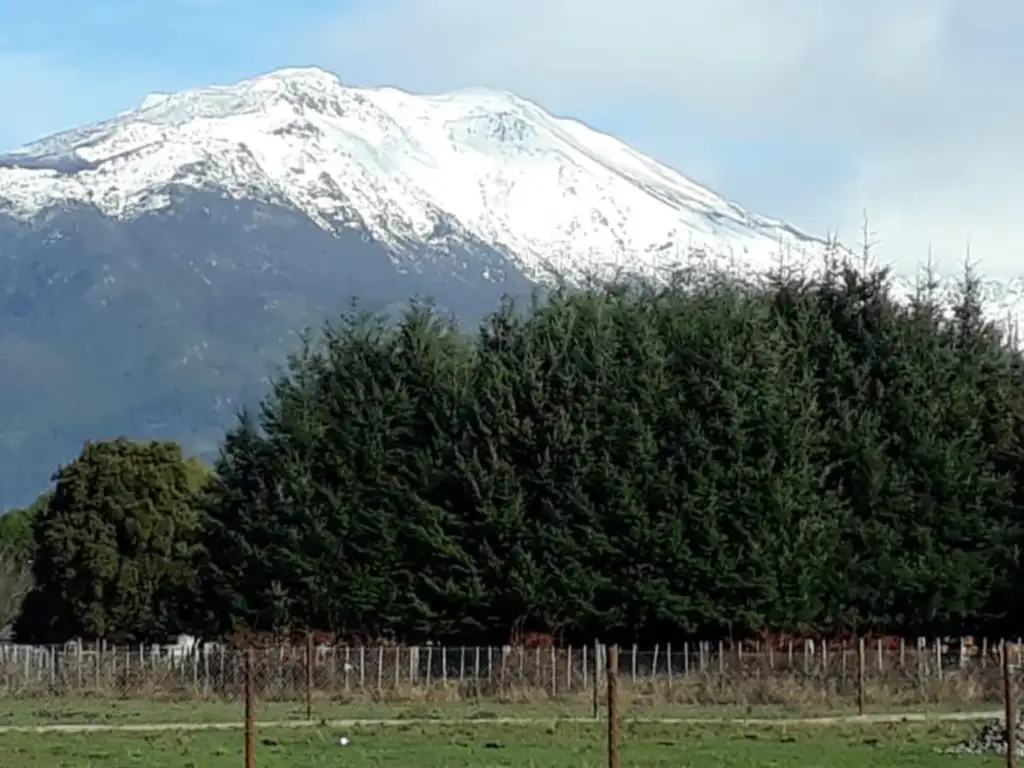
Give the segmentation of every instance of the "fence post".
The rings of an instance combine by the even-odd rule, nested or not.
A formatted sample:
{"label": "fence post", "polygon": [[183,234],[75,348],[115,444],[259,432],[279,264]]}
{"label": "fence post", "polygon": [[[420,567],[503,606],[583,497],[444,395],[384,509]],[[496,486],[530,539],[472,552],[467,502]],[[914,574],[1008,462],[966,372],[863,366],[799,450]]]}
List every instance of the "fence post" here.
{"label": "fence post", "polygon": [[210,648],[205,642],[199,647],[202,654],[204,674],[204,684],[203,688],[205,696],[209,696],[212,688],[210,674],[209,662]]}
{"label": "fence post", "polygon": [[480,684],[481,668],[480,649],[479,645],[474,647],[474,670],[473,674],[474,678],[474,691],[475,697],[478,701],[481,695]]}
{"label": "fence post", "polygon": [[1015,693],[1013,684],[1009,650],[1005,639],[1001,642],[1002,650],[1002,661],[1004,685],[1006,738],[1006,760],[1008,768],[1017,768],[1017,722]]}
{"label": "fence post", "polygon": [[400,688],[401,682],[401,645],[396,644],[394,648],[394,665],[395,669],[394,680],[394,688],[397,692]]}
{"label": "fence post", "polygon": [[600,681],[601,657],[600,652],[601,648],[599,640],[595,640],[593,656],[594,662],[593,701],[593,717],[596,721],[600,719]]}
{"label": "fence post", "polygon": [[862,636],[858,638],[857,656],[858,670],[858,711],[859,715],[863,716],[865,707],[865,641]]}
{"label": "fence post", "polygon": [[666,650],[667,676],[667,685],[670,696],[672,691],[673,675],[672,652],[672,645],[669,643]]}
{"label": "fence post", "polygon": [[620,768],[619,738],[618,684],[619,648],[617,644],[607,648],[607,668],[606,672],[607,680],[608,732],[608,768]]}
{"label": "fence post", "polygon": [[554,698],[557,694],[557,655],[555,645],[552,643],[550,650],[550,664],[551,668],[550,695]]}
{"label": "fence post", "polygon": [[306,639],[305,668],[305,689],[306,711],[306,719],[312,721],[312,698],[314,682],[313,678],[314,650],[313,636],[312,632],[307,632]]}
{"label": "fence post", "polygon": [[584,692],[588,691],[589,672],[588,646],[584,643],[582,646],[582,683]]}
{"label": "fence post", "polygon": [[364,695],[366,687],[366,669],[365,646],[361,644],[359,647],[359,664],[360,686],[360,693]]}
{"label": "fence post", "polygon": [[255,732],[255,687],[253,663],[253,650],[251,646],[245,649],[245,744],[245,768],[254,768],[255,764],[254,746]]}
{"label": "fence post", "polygon": [[378,697],[383,698],[384,689],[383,686],[383,680],[384,672],[383,668],[384,662],[384,645],[378,645],[377,662],[377,689]]}

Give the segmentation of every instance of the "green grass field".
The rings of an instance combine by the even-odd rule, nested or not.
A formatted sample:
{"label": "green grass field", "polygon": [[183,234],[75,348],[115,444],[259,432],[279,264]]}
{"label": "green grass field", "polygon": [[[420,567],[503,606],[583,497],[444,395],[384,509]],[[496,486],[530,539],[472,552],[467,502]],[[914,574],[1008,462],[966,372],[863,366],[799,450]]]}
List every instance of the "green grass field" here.
{"label": "green grass field", "polygon": [[[771,768],[934,768],[1002,765],[1002,757],[981,758],[939,755],[933,748],[950,744],[970,730],[966,725],[904,724],[864,727],[801,727],[657,726],[626,723],[622,732],[622,766],[642,768]],[[260,768],[308,768],[343,765],[352,768],[444,768],[498,766],[509,768],[598,768],[605,765],[604,725],[506,726],[484,723],[452,724],[370,726],[346,731],[351,743],[343,748],[339,743],[340,731],[324,728],[260,729],[256,739],[256,759]],[[243,735],[241,730],[193,732],[60,734],[5,733],[0,738],[5,768],[84,768],[144,766],[148,768],[232,768],[242,761]]]}

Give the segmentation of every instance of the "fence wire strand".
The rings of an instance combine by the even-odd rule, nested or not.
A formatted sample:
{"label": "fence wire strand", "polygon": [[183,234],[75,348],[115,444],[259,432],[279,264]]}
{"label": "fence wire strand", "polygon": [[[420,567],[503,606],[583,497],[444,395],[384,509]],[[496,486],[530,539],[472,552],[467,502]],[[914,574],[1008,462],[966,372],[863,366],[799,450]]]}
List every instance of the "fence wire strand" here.
{"label": "fence wire strand", "polygon": [[[617,674],[625,706],[786,707],[800,703],[825,710],[857,705],[859,694],[870,705],[893,707],[947,703],[963,705],[1000,702],[1002,679],[999,647],[951,651],[949,644],[918,642],[894,648],[868,645],[861,654],[856,647],[800,646],[748,650],[712,643],[686,643],[683,647],[621,648]],[[594,647],[561,648],[352,646],[285,645],[254,650],[253,675],[258,699],[268,702],[303,702],[309,697],[330,702],[398,702],[432,699],[500,702],[590,700],[595,685],[602,685],[604,658],[596,659]],[[95,699],[196,700],[243,701],[245,682],[245,650],[212,643],[189,648],[161,646],[116,647],[103,645],[47,646],[0,645],[0,698],[21,698],[88,696]],[[1019,670],[1020,646],[1009,646],[1013,665]]]}

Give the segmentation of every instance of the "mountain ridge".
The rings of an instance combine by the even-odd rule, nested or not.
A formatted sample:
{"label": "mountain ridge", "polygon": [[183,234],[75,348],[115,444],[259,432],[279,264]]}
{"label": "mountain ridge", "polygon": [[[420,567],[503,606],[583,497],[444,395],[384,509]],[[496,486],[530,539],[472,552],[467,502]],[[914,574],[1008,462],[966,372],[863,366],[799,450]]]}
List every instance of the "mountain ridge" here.
{"label": "mountain ridge", "polygon": [[[107,215],[123,218],[167,206],[161,189],[171,183],[218,189],[232,197],[293,205],[330,232],[346,225],[362,226],[383,242],[427,241],[443,222],[506,251],[526,273],[541,278],[552,268],[569,277],[627,267],[651,271],[672,266],[694,247],[715,253],[732,248],[741,259],[763,265],[781,248],[816,256],[827,243],[788,224],[751,213],[609,135],[574,120],[552,116],[537,105],[506,92],[477,88],[420,96],[393,88],[349,88],[331,73],[315,68],[288,68],[235,83],[146,97],[140,107],[102,122],[60,133],[15,149],[0,158],[0,197],[9,215],[32,217],[51,205],[65,205],[72,201],[93,204]],[[549,266],[552,250],[558,253],[558,263]]]}
{"label": "mountain ridge", "polygon": [[[508,296],[521,297],[559,277],[572,281],[621,273],[655,277],[677,266],[757,274],[784,262],[816,272],[830,253],[850,253],[793,225],[752,213],[612,137],[506,92],[475,88],[424,97],[392,88],[354,88],[318,68],[288,68],[229,84],[146,96],[138,107],[100,122],[57,133],[0,155],[0,506],[31,502],[60,462],[73,458],[84,440],[119,436],[177,439],[189,453],[209,457],[238,406],[256,402],[303,327],[319,325],[357,294],[367,308],[389,312],[416,296],[429,297],[470,325]],[[984,283],[989,316],[1020,315],[1024,280]],[[904,276],[897,281],[897,294],[912,295],[914,281]]]}

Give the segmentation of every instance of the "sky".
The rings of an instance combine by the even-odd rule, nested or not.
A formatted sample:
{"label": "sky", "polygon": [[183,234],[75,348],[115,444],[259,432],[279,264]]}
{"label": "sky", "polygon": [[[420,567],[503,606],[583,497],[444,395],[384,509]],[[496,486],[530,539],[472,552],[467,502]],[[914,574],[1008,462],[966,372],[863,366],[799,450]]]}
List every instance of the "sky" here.
{"label": "sky", "polygon": [[860,247],[865,213],[875,257],[907,273],[931,257],[942,272],[956,272],[968,256],[989,277],[1024,275],[1024,229],[1016,218],[1024,209],[1024,3],[1013,0],[573,0],[160,0],[0,0],[0,150],[136,106],[147,93],[233,81],[284,66],[324,66],[352,85],[386,84],[424,93],[474,85],[505,89],[612,134],[751,210]]}

